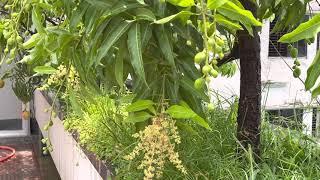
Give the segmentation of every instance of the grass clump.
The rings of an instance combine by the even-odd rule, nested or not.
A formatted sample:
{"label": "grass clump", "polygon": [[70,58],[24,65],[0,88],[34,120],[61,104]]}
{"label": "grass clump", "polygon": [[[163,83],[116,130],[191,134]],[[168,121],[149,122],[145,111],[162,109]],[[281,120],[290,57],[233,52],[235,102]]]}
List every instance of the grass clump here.
{"label": "grass clump", "polygon": [[[164,165],[162,175],[157,179],[188,179],[192,180],[203,179],[301,179],[320,179],[320,150],[317,141],[298,130],[292,130],[271,124],[267,122],[263,122],[261,129],[261,155],[259,160],[255,162],[251,151],[249,150],[242,154],[237,154],[236,151],[239,146],[236,139],[236,125],[237,104],[234,102],[228,110],[216,108],[215,110],[206,113],[206,118],[213,131],[209,131],[191,122],[187,122],[187,127],[177,121],[176,123],[180,137],[180,143],[176,144],[175,149],[179,154],[179,158],[186,169],[187,173],[186,175],[180,172],[174,165],[169,163]],[[64,124],[69,131],[73,131],[78,133],[81,144],[94,153],[101,159],[111,163],[117,179],[143,179],[145,173],[142,169],[136,168],[141,165],[141,161],[144,157],[144,153],[140,153],[128,161],[124,157],[133,152],[134,148],[139,144],[139,139],[132,136],[141,130],[146,125],[138,124],[126,123],[127,114],[124,109],[125,105],[123,99],[129,99],[125,97],[110,97],[107,95],[95,95],[95,96],[79,102],[77,110],[70,113]],[[150,179],[156,179],[155,176]]]}

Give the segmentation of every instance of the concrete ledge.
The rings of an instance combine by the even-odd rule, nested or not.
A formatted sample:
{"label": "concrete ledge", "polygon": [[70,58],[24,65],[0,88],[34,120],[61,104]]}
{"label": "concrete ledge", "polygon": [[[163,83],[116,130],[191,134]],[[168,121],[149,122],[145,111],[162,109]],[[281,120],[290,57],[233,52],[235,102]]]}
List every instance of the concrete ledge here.
{"label": "concrete ledge", "polygon": [[34,96],[35,116],[44,137],[49,137],[54,151],[50,153],[62,180],[95,180],[102,179],[104,180],[111,176],[108,166],[105,165],[105,163],[97,159],[93,153],[89,152],[82,147],[80,147],[76,139],[76,135],[73,135],[65,131],[61,120],[63,117],[62,113],[59,113],[58,117],[53,119],[53,126],[47,132],[42,128],[48,123],[50,115],[49,112],[45,112],[44,110],[50,108],[52,103],[50,96],[44,96],[44,93],[39,91],[35,91]]}

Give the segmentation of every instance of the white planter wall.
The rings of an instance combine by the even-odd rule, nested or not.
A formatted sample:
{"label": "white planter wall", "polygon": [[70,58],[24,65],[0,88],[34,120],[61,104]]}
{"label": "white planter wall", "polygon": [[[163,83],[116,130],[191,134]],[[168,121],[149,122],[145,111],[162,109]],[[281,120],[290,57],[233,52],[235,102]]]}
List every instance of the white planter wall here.
{"label": "white planter wall", "polygon": [[50,114],[44,110],[50,108],[50,105],[40,91],[36,91],[34,95],[35,95],[35,99],[34,103],[35,109],[35,116],[37,120],[42,133],[43,133],[44,137],[49,137],[54,151],[50,153],[62,180],[98,180],[102,178],[81,149],[70,133],[65,131],[61,120],[58,118],[53,118],[54,125],[50,128],[49,132],[43,130],[43,128],[48,122]]}

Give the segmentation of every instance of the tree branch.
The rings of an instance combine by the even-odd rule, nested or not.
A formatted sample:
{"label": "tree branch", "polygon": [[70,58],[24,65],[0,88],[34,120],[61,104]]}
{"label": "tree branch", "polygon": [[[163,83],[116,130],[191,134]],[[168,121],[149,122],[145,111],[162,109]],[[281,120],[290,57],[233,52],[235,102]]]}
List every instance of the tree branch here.
{"label": "tree branch", "polygon": [[58,23],[54,21],[54,20],[50,18],[45,14],[45,20],[49,22],[53,25],[55,26],[59,24]]}
{"label": "tree branch", "polygon": [[0,10],[0,13],[5,15],[9,15],[9,13],[4,10]]}
{"label": "tree branch", "polygon": [[225,55],[222,59],[218,59],[218,63],[217,66],[219,67],[226,63],[230,62],[234,60],[239,59],[239,46],[237,42],[235,42],[232,49],[230,53]]}

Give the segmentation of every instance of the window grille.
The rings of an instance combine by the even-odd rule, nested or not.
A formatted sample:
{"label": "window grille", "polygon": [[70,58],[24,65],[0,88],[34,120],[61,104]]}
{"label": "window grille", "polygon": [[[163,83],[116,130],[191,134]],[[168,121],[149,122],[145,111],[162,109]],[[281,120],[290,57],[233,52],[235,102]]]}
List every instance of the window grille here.
{"label": "window grille", "polygon": [[315,108],[313,108],[312,121],[312,135],[315,136],[316,136],[316,134],[317,128],[316,130],[317,126],[317,109]]}
{"label": "window grille", "polygon": [[284,128],[297,129],[301,130],[303,125],[302,123],[303,121],[303,109],[283,109],[279,110],[267,110],[266,113],[266,120],[272,124],[284,127]]}
{"label": "window grille", "polygon": [[[272,30],[275,26],[277,20],[275,19],[274,21],[270,22],[270,28],[269,30],[270,34],[269,39],[270,37],[269,46],[269,57],[277,57],[281,56],[286,57],[290,57],[290,52],[288,49],[288,45],[289,44],[277,42],[283,35],[287,33],[287,31],[278,32],[276,33],[272,33]],[[296,43],[292,44],[294,47],[298,49],[298,57],[306,57],[307,55],[307,43],[303,40]],[[306,16],[305,20],[309,19],[308,18],[308,16]]]}

